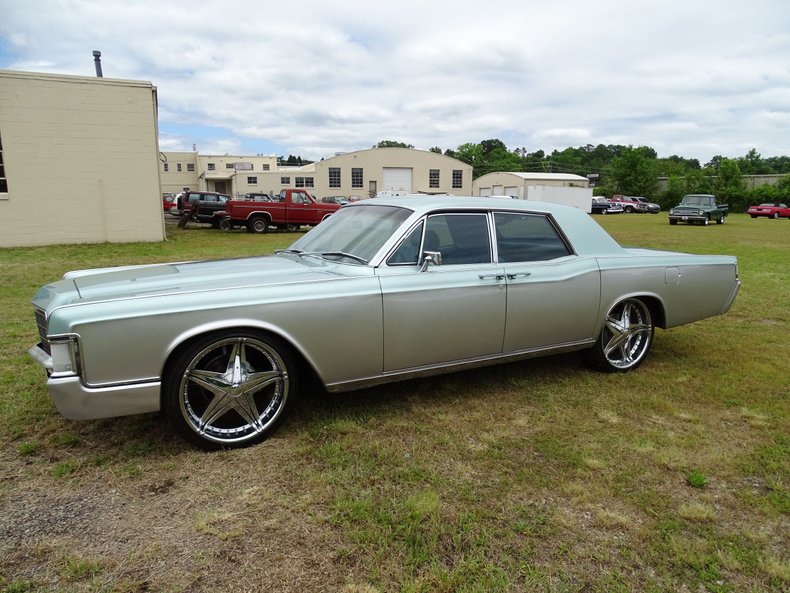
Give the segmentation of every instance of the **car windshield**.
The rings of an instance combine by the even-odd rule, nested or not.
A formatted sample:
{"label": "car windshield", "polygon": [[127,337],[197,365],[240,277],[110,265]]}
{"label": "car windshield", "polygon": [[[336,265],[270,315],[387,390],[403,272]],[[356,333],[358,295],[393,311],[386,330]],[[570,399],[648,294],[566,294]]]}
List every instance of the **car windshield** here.
{"label": "car windshield", "polygon": [[688,195],[683,198],[682,203],[686,205],[707,205],[710,201],[708,197],[704,196],[698,196]]}
{"label": "car windshield", "polygon": [[365,206],[342,208],[319,225],[292,244],[287,251],[324,255],[329,258],[340,258],[345,254],[352,259],[368,263],[394,232],[413,213],[409,209],[391,206],[365,205]]}

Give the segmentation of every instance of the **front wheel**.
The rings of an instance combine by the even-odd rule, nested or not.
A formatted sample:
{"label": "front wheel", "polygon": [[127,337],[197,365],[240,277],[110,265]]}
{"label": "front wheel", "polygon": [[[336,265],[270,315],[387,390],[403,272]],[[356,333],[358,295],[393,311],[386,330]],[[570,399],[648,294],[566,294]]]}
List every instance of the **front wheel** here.
{"label": "front wheel", "polygon": [[677,225],[678,221],[675,219],[669,219],[669,224],[672,225]]}
{"label": "front wheel", "polygon": [[204,337],[183,351],[166,372],[163,387],[163,409],[169,419],[188,440],[204,449],[216,449],[248,446],[261,441],[271,434],[293,399],[297,388],[296,364],[287,345],[277,338],[245,330],[229,330]]}
{"label": "front wheel", "polygon": [[636,368],[645,358],[652,344],[654,328],[650,311],[645,302],[637,298],[627,298],[615,304],[606,316],[604,326],[594,346],[583,354],[586,362],[596,369],[606,372],[625,372]]}

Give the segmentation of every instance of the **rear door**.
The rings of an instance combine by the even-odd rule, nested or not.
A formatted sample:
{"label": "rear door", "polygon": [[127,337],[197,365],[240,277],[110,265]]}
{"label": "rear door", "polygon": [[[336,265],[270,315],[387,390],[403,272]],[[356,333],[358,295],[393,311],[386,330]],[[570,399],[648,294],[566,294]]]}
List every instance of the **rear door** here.
{"label": "rear door", "polygon": [[543,214],[532,214],[499,212],[494,215],[496,235],[497,256],[507,281],[506,327],[502,352],[509,353],[579,343],[593,338],[600,302],[600,273],[596,259],[577,256],[558,231],[551,218]]}

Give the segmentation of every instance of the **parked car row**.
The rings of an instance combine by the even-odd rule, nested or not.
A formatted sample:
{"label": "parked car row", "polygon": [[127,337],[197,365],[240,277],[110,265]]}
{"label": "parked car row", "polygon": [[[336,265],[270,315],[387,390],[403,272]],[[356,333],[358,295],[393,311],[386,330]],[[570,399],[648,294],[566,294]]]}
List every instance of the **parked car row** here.
{"label": "parked car row", "polygon": [[593,198],[591,209],[592,214],[612,214],[624,212],[627,213],[649,213],[656,214],[661,210],[660,205],[652,202],[646,198],[637,196],[614,195],[610,198]]}

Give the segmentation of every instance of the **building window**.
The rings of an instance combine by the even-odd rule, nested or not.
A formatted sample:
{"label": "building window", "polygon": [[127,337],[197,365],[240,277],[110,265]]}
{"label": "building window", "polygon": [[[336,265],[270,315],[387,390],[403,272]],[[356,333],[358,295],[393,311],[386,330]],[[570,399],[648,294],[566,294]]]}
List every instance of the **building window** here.
{"label": "building window", "polygon": [[182,171],[182,165],[183,164],[179,163],[177,165],[177,171],[180,172]]}
{"label": "building window", "polygon": [[314,177],[295,177],[295,187],[299,188],[303,188],[307,187],[311,188],[314,187]]}
{"label": "building window", "polygon": [[248,176],[247,179],[247,184],[250,185],[257,185],[258,182],[257,177],[258,176]]}
{"label": "building window", "polygon": [[3,151],[2,144],[2,140],[0,137],[0,194],[4,193],[8,194],[8,187],[7,180],[4,168]]}
{"label": "building window", "polygon": [[429,188],[439,188],[440,184],[440,170],[436,169],[429,169]]}
{"label": "building window", "polygon": [[281,177],[280,184],[283,185],[290,185],[291,181],[290,182],[290,177]]}
{"label": "building window", "polygon": [[262,166],[262,170],[265,171],[269,171],[270,169],[270,165],[268,164],[263,164]]}
{"label": "building window", "polygon": [[341,188],[341,169],[338,167],[329,167],[328,171],[329,179],[329,188]]}
{"label": "building window", "polygon": [[452,175],[452,189],[461,189],[463,182],[463,170],[453,170]]}
{"label": "building window", "polygon": [[363,188],[363,168],[352,168],[351,175],[352,184],[352,188]]}
{"label": "building window", "polygon": [[167,163],[165,163],[163,164],[164,172],[168,172],[169,170],[169,164]]}
{"label": "building window", "polygon": [[195,170],[195,165],[190,163],[188,163],[187,166],[187,171],[190,172],[194,172]]}
{"label": "building window", "polygon": [[208,169],[208,171],[214,171],[216,170],[216,166],[215,163],[208,163],[207,167]]}
{"label": "building window", "polygon": [[225,166],[226,169],[234,169],[234,164],[232,163],[226,163]]}

